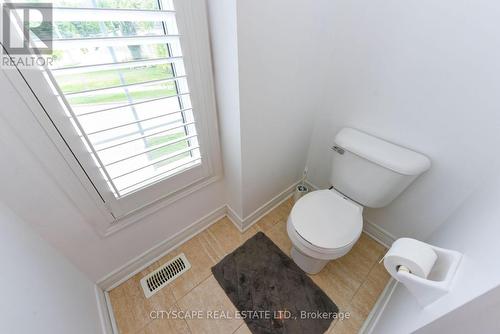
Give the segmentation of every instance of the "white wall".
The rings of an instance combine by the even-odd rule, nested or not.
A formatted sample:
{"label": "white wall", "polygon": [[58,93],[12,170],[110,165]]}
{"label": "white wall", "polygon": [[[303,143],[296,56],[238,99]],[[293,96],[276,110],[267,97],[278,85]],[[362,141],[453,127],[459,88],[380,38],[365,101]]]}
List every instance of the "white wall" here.
{"label": "white wall", "polygon": [[429,155],[433,163],[430,171],[424,175],[388,207],[378,210],[366,210],[366,218],[397,237],[406,236],[425,238],[468,196],[499,159],[496,148],[500,142],[500,127],[498,87],[500,87],[500,20],[500,3],[490,0],[471,2],[417,0],[403,1],[388,0],[380,1],[355,0],[351,1],[332,1],[324,6],[323,24],[329,32],[328,42],[331,47],[323,101],[314,127],[309,156],[309,179],[320,187],[329,187],[328,178],[331,166],[331,147],[336,131],[345,126],[351,126]]}
{"label": "white wall", "polygon": [[267,201],[300,179],[306,163],[309,141],[313,123],[313,116],[317,108],[323,74],[321,63],[314,58],[324,56],[321,26],[318,19],[321,14],[323,1],[312,2],[305,0],[262,0],[258,1],[237,1],[239,73],[241,124],[243,204],[243,216],[248,215]]}
{"label": "white wall", "polygon": [[95,291],[95,285],[54,249],[0,202],[0,262],[2,266],[2,273],[0,277],[0,293],[2,300],[0,304],[0,333],[6,333],[29,334],[33,333],[48,334],[93,334],[102,333]]}
{"label": "white wall", "polygon": [[209,16],[216,82],[216,87],[228,204],[244,220],[257,209],[300,179],[306,163],[314,116],[320,100],[325,60],[324,32],[320,23],[324,1],[288,0],[252,1],[220,0],[208,0]]}
{"label": "white wall", "polygon": [[498,315],[500,311],[500,287],[493,289],[455,310],[420,329],[415,333],[422,334],[440,334],[444,332],[458,334],[483,333],[496,333],[500,332],[500,319]]}
{"label": "white wall", "polygon": [[236,5],[236,0],[209,0],[208,5],[210,30],[211,34],[212,56],[214,68],[214,74],[221,144],[222,152],[227,204],[242,218],[243,213],[242,204],[242,165],[239,84],[238,51]]}
{"label": "white wall", "polygon": [[[306,0],[237,2],[238,9],[231,2],[209,3],[211,28],[217,35],[213,40],[218,102],[221,113],[220,123],[225,167],[225,182],[216,182],[180,200],[107,238],[101,238],[96,233],[86,211],[64,183],[61,173],[72,174],[70,170],[29,110],[20,96],[0,72],[0,99],[4,102],[0,111],[0,151],[7,164],[0,164],[1,200],[93,280],[97,281],[155,245],[167,239],[229,201],[243,218],[299,179],[305,164],[313,120],[312,114],[316,107],[321,86],[319,65],[309,60],[312,54],[325,54],[319,51],[324,44],[313,42],[310,37],[323,34],[318,18],[322,9],[319,3],[313,6]],[[238,19],[237,32],[232,18]],[[239,43],[236,55],[235,37]],[[277,16],[283,17],[276,25]],[[224,15],[232,12],[233,18]],[[244,96],[236,97],[244,91]]]}
{"label": "white wall", "polygon": [[[70,260],[93,281],[97,281],[134,258],[200,219],[225,203],[223,181],[216,182],[181,199],[134,224],[106,238],[102,238],[97,234],[87,216],[74,201],[75,195],[70,193],[64,179],[71,176],[71,171],[64,160],[35,119],[20,96],[0,70],[0,99],[2,103],[0,110],[0,150],[1,154],[0,175],[0,199],[37,232]],[[63,178],[61,173],[70,173]]]}
{"label": "white wall", "polygon": [[[460,251],[464,256],[459,268],[451,291],[442,298],[424,309],[420,308],[415,300],[403,286],[398,285],[373,333],[396,334],[412,332],[467,303],[463,308],[473,312],[485,311],[480,317],[491,319],[483,326],[492,326],[497,329],[488,333],[500,332],[499,322],[492,319],[498,319],[498,301],[492,304],[492,297],[497,296],[500,285],[500,269],[497,262],[500,257],[500,246],[498,239],[500,232],[500,205],[500,175],[493,175],[456,210],[451,217],[434,232],[428,242],[437,246]],[[447,332],[454,332],[445,327],[449,319],[457,319],[457,314],[463,313],[463,309],[450,314],[447,318],[428,328],[446,328]],[[466,323],[477,323],[478,319],[471,314],[459,321],[454,327],[459,327]],[[493,289],[497,289],[488,293],[493,293],[473,300]]]}

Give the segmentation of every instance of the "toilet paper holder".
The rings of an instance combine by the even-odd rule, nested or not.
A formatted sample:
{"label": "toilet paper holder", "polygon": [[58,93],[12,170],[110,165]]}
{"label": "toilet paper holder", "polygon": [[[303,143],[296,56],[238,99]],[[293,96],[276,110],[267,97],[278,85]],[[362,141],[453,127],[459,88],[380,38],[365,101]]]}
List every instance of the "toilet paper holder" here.
{"label": "toilet paper holder", "polygon": [[403,284],[417,300],[422,307],[429,305],[443,296],[450,290],[452,283],[462,258],[462,254],[456,251],[437,247],[427,244],[437,253],[437,259],[427,278],[422,278],[413,274],[403,267],[399,268],[394,277],[395,279]]}

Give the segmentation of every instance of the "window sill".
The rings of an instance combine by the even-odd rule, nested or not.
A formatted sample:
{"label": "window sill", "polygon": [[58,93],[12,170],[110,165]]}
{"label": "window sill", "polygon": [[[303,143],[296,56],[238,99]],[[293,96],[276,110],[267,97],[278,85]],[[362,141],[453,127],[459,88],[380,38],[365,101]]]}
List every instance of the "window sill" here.
{"label": "window sill", "polygon": [[205,187],[223,179],[221,175],[213,175],[198,181],[190,185],[164,197],[150,204],[136,210],[124,216],[115,219],[113,222],[104,224],[107,226],[97,230],[102,238],[108,237],[121,230],[143,219],[148,216],[153,214],[177,201],[182,199]]}

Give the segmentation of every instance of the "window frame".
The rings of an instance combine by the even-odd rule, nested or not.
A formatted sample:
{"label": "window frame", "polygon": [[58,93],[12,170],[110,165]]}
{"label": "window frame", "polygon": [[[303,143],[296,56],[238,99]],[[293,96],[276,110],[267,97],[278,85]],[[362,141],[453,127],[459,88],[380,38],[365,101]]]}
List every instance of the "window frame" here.
{"label": "window frame", "polygon": [[[183,52],[183,59],[187,74],[191,100],[194,112],[198,139],[200,143],[201,164],[183,171],[175,175],[156,182],[140,190],[117,199],[110,190],[84,144],[67,118],[63,107],[53,93],[54,87],[47,83],[46,74],[39,70],[27,69],[18,69],[29,88],[45,111],[33,106],[32,110],[38,113],[37,118],[46,118],[41,124],[45,127],[50,126],[55,127],[57,132],[47,131],[53,141],[57,141],[60,152],[62,143],[69,150],[64,150],[63,155],[84,187],[101,209],[105,209],[98,230],[102,235],[108,235],[177,200],[221,178],[222,171],[213,78],[206,5],[205,0],[174,0],[178,27],[181,34],[180,41]],[[12,80],[23,82],[15,77],[15,71],[5,71]]]}

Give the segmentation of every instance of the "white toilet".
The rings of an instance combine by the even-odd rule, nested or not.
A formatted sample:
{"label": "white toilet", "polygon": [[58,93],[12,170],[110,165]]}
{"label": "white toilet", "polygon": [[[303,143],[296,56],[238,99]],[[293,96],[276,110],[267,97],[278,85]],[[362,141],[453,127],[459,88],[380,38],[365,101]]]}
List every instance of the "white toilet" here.
{"label": "white toilet", "polygon": [[291,255],[296,264],[306,272],[312,274],[318,273],[329,261],[340,257],[348,253],[361,235],[363,224],[362,214],[363,206],[374,208],[384,207],[394,200],[414,179],[430,167],[430,160],[421,154],[351,128],[344,128],[335,137],[334,155],[330,181],[333,187],[329,190],[314,191],[300,198],[295,204],[288,218],[287,231],[293,245]]}

